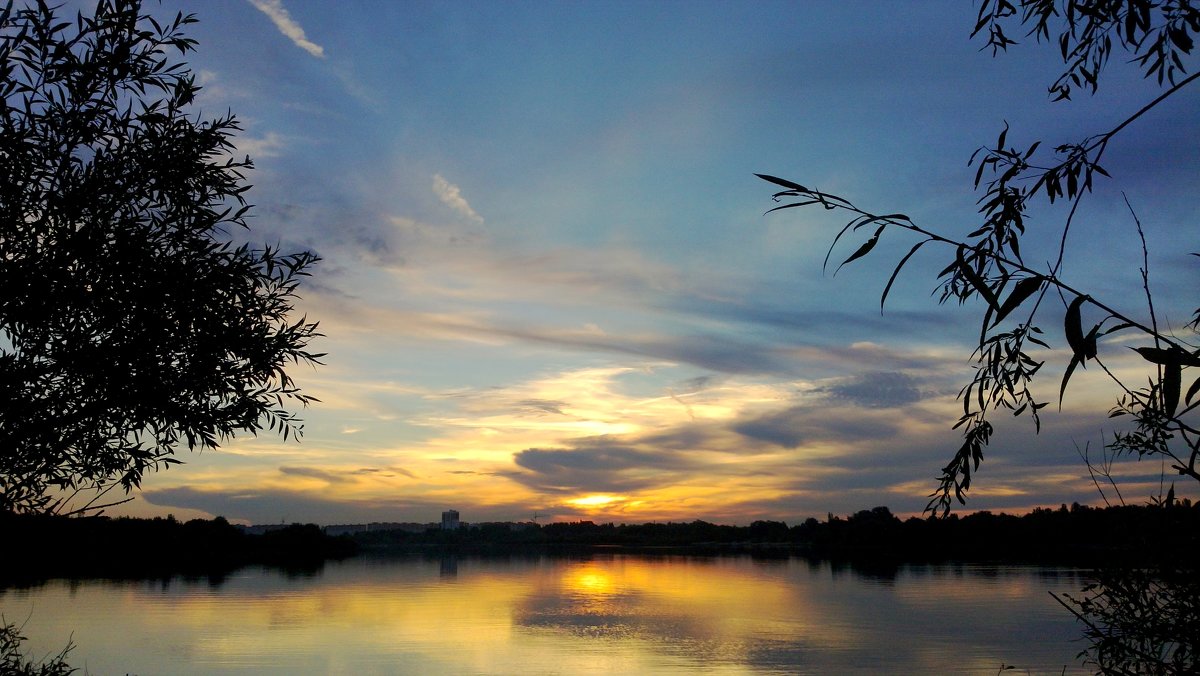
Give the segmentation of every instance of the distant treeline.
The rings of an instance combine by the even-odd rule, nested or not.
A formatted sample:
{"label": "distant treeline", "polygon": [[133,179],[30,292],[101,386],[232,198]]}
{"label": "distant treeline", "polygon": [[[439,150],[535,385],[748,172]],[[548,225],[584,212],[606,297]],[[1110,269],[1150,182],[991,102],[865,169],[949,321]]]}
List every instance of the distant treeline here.
{"label": "distant treeline", "polygon": [[830,515],[823,521],[812,518],[790,527],[783,521],[756,521],[747,526],[719,525],[703,521],[633,524],[599,524],[587,521],[529,524],[481,524],[456,530],[429,530],[425,532],[379,531],[357,533],[351,537],[365,549],[426,547],[433,546],[474,549],[520,546],[586,546],[673,547],[716,551],[757,550],[801,551],[818,555],[887,558],[906,561],[977,559],[1075,562],[1089,564],[1164,555],[1179,556],[1200,553],[1200,507],[1185,500],[1169,506],[1125,506],[1094,508],[1077,504],[1056,509],[1037,509],[1023,516],[982,512],[940,519],[910,518],[902,521],[883,506],[844,517]]}
{"label": "distant treeline", "polygon": [[217,577],[247,564],[264,564],[296,569],[315,568],[327,559],[347,557],[356,551],[356,545],[348,539],[327,537],[316,525],[292,525],[259,535],[250,535],[220,517],[210,520],[198,519],[182,522],[172,517],[148,519],[93,517],[74,518],[34,515],[0,514],[0,584],[34,582],[55,577],[91,577],[140,578],[186,574]]}
{"label": "distant treeline", "polygon": [[1183,499],[1168,506],[1070,507],[1039,509],[1022,516],[981,512],[941,519],[897,518],[885,507],[789,525],[781,521],[760,520],[745,526],[720,525],[702,521],[632,524],[599,524],[589,521],[546,523],[484,523],[453,530],[375,530],[331,538],[314,524],[286,526],[253,536],[222,518],[181,522],[171,517],[150,519],[94,517],[80,518],[0,514],[0,586],[33,583],[56,577],[155,578],[181,574],[219,578],[246,564],[266,564],[304,573],[319,568],[326,559],[347,557],[360,550],[463,553],[608,547],[685,550],[690,553],[748,552],[886,563],[984,560],[1070,563],[1086,566],[1126,562],[1174,560],[1192,568],[1200,556],[1200,506]]}

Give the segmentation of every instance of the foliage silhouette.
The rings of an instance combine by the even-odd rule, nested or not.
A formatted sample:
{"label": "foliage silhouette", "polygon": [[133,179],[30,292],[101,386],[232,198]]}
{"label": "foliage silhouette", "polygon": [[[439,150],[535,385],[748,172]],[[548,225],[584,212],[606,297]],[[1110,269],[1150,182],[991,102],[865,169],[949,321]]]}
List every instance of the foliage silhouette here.
{"label": "foliage silhouette", "polygon": [[[1115,433],[1109,448],[1115,453],[1162,456],[1178,474],[1200,481],[1200,429],[1195,420],[1200,401],[1200,379],[1190,370],[1200,366],[1200,351],[1189,341],[1200,326],[1199,308],[1181,336],[1159,322],[1149,288],[1144,234],[1136,215],[1130,210],[1142,241],[1141,288],[1134,293],[1146,297],[1146,314],[1136,317],[1116,309],[1116,305],[1077,286],[1061,273],[1066,244],[1079,204],[1097,177],[1109,177],[1100,162],[1111,140],[1167,99],[1193,83],[1200,74],[1185,75],[1195,33],[1200,32],[1200,10],[1186,0],[1109,2],[1104,0],[987,0],[982,3],[972,37],[985,34],[993,55],[1015,44],[1004,28],[1014,20],[1029,28],[1028,35],[1057,42],[1066,68],[1048,90],[1055,100],[1068,100],[1076,87],[1094,93],[1115,45],[1165,90],[1108,131],[1056,147],[1050,158],[1039,140],[1024,147],[1007,146],[1007,124],[993,144],[980,149],[970,159],[976,168],[974,187],[985,191],[978,201],[983,223],[964,237],[948,236],[922,226],[900,213],[878,214],[862,209],[849,200],[786,179],[760,174],[761,178],[783,188],[773,199],[787,202],[768,211],[816,206],[853,215],[833,240],[829,255],[844,237],[861,234],[866,238],[839,264],[838,269],[871,254],[885,232],[902,231],[917,236],[917,241],[892,270],[881,295],[882,309],[899,273],[920,249],[940,246],[949,260],[937,275],[940,302],[983,300],[978,343],[972,355],[974,378],[958,393],[964,412],[953,427],[963,431],[963,443],[943,470],[926,509],[935,515],[948,515],[955,501],[962,504],[994,430],[988,414],[1003,410],[1030,417],[1040,431],[1040,412],[1049,402],[1034,395],[1031,386],[1044,363],[1033,352],[1050,344],[1038,322],[1057,297],[1065,309],[1062,333],[1071,355],[1058,390],[1060,404],[1075,368],[1095,362],[1123,392],[1110,414],[1132,420],[1132,429]],[[1029,206],[1037,200],[1070,200],[1070,210],[1062,226],[1055,262],[1044,269],[1026,261],[1020,248]],[[1125,381],[1106,365],[1100,349],[1101,339],[1118,335],[1144,343],[1135,349],[1149,367],[1148,385],[1142,388]]]}
{"label": "foliage silhouette", "polygon": [[[112,518],[101,516],[66,517],[58,515],[0,513],[0,540],[23,554],[0,561],[0,584],[34,584],[52,577],[147,578],[168,578],[174,575],[204,576],[214,581],[247,564],[260,564],[292,570],[319,569],[327,559],[342,559],[355,553],[357,547],[348,538],[327,536],[313,524],[290,524],[259,534],[249,534],[220,517],[211,520],[195,519],[183,523],[173,517],[148,519]],[[92,553],[81,557],[80,552]]]}
{"label": "foliage silhouette", "polygon": [[69,644],[56,655],[48,657],[39,662],[25,657],[21,651],[21,645],[26,639],[19,627],[0,616],[0,674],[7,676],[66,676],[77,671],[66,663],[65,658],[74,648],[73,644]]}
{"label": "foliage silhouette", "polygon": [[[1200,401],[1200,378],[1193,378],[1200,359],[1193,340],[1200,327],[1200,308],[1180,333],[1159,322],[1149,282],[1148,257],[1142,225],[1131,205],[1129,210],[1142,242],[1141,285],[1132,295],[1145,296],[1145,312],[1137,317],[1115,309],[1115,304],[1073,284],[1062,272],[1067,240],[1082,200],[1099,177],[1111,178],[1100,163],[1110,143],[1160,104],[1195,82],[1200,73],[1187,74],[1196,32],[1200,32],[1200,10],[1187,0],[982,0],[972,37],[985,35],[993,56],[1015,44],[1005,28],[1016,21],[1037,41],[1056,41],[1066,68],[1048,89],[1054,101],[1067,100],[1077,88],[1094,94],[1115,47],[1163,91],[1107,131],[1055,147],[1051,158],[1038,141],[1023,147],[1007,145],[1007,123],[995,142],[972,155],[982,224],[964,237],[946,236],[917,224],[903,214],[877,215],[849,201],[775,176],[759,175],[784,189],[773,197],[790,201],[773,210],[816,205],[853,214],[852,219],[834,238],[834,246],[848,233],[871,233],[839,267],[869,255],[886,231],[905,231],[919,238],[891,272],[881,295],[881,308],[902,268],[926,245],[953,252],[938,275],[941,302],[980,299],[984,302],[972,380],[959,393],[964,413],[953,427],[963,429],[964,442],[943,470],[926,510],[944,518],[955,501],[962,503],[994,430],[987,414],[1002,410],[1028,415],[1040,431],[1039,411],[1049,403],[1034,396],[1031,386],[1044,363],[1030,353],[1050,340],[1036,322],[1057,298],[1065,310],[1062,334],[1071,354],[1058,389],[1060,405],[1076,367],[1097,364],[1121,392],[1109,416],[1131,419],[1131,429],[1114,432],[1099,473],[1082,453],[1098,489],[1097,473],[1112,482],[1111,461],[1117,455],[1161,456],[1177,474],[1199,481],[1200,433],[1196,419]],[[1174,529],[1136,532],[1138,542],[1125,542],[1120,529],[1098,533],[1096,542],[1150,558],[1149,567],[1120,567],[1108,560],[1079,598],[1066,595],[1058,600],[1083,622],[1090,645],[1081,655],[1104,673],[1195,673],[1200,652],[1200,614],[1195,577],[1195,522]],[[1027,262],[1020,249],[1030,203],[1069,201],[1054,262],[1043,269]],[[1123,344],[1134,341],[1148,373],[1146,387],[1138,387],[1106,365],[1101,347],[1119,334]],[[1178,514],[1173,488],[1151,508],[1170,521]]]}
{"label": "foliage silhouette", "polygon": [[1079,597],[1068,594],[1055,598],[1085,625],[1084,634],[1090,645],[1078,655],[1104,674],[1160,673],[1165,674],[1194,674],[1200,671],[1200,580],[1196,579],[1194,570],[1178,566],[1160,566],[1153,569],[1134,567],[1107,568],[1099,571],[1097,580],[1083,589]]}
{"label": "foliage silhouette", "polygon": [[[0,331],[0,511],[68,513],[100,509],[99,498],[117,485],[127,492],[140,485],[144,473],[177,464],[176,449],[214,448],[236,433],[270,429],[286,438],[303,430],[285,403],[308,404],[313,398],[300,392],[284,368],[296,363],[318,364],[321,355],[306,351],[318,324],[291,318],[298,283],[319,258],[308,250],[290,254],[233,242],[236,231],[247,227],[246,176],[252,161],[231,157],[238,122],[231,114],[205,121],[187,112],[199,88],[185,64],[172,60],[197,44],[183,32],[195,17],[181,14],[164,23],[142,13],[140,0],[98,0],[93,16],[57,17],[55,9],[41,0],[21,9],[10,1],[0,9]],[[76,507],[79,495],[93,495],[90,502]]]}

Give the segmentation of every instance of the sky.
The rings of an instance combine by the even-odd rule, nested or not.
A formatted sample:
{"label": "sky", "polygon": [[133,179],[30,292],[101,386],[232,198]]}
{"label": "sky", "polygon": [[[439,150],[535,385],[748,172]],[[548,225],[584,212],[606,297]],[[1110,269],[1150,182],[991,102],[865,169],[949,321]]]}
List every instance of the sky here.
{"label": "sky", "polygon": [[[877,213],[904,212],[923,225],[960,238],[980,223],[968,158],[1008,124],[1011,145],[1070,143],[1110,128],[1158,93],[1157,85],[1116,59],[1097,94],[1052,104],[1045,90],[1062,69],[1055,48],[1026,41],[996,58],[969,37],[977,8],[959,0],[896,2],[399,2],[260,0],[189,3],[165,0],[146,8],[159,17],[194,10],[197,49],[185,58],[203,87],[193,113],[210,119],[232,109],[244,126],[236,147],[253,158],[251,240],[321,255],[297,311],[320,321],[325,366],[293,370],[300,387],[321,401],[307,409],[302,440],[244,436],[202,453],[180,452],[185,464],[146,478],[137,500],[112,513],[223,516],[243,523],[433,521],[453,507],[466,522],[589,519],[600,522],[801,520],[886,505],[899,515],[919,514],[959,442],[957,393],[969,380],[980,307],[939,304],[930,293],[952,252],[931,249],[913,259],[880,314],[879,295],[893,266],[915,241],[889,232],[871,255],[834,273],[821,265],[843,215],[799,208],[767,215],[774,189],[753,174],[773,174],[837,194]],[[1085,202],[1069,243],[1064,275],[1098,297],[1145,315],[1138,270],[1142,255],[1126,196],[1146,229],[1151,283],[1161,319],[1181,327],[1194,309],[1178,290],[1196,287],[1194,223],[1200,100],[1195,87],[1156,109],[1112,142],[1104,166],[1111,174]],[[964,509],[1024,512],[1036,506],[1102,502],[1079,451],[1098,457],[1115,427],[1107,415],[1117,393],[1096,368],[1075,376],[1060,411],[1056,395],[1066,361],[1059,303],[1042,318],[1051,343],[1037,392],[1048,406],[1038,435],[1028,419],[995,414],[997,430]],[[1029,261],[1052,261],[1066,212],[1061,204],[1034,209],[1023,251]],[[1161,490],[1161,462],[1120,462],[1121,495],[1138,503]],[[1114,342],[1101,347],[1112,369],[1139,380],[1137,355]]]}

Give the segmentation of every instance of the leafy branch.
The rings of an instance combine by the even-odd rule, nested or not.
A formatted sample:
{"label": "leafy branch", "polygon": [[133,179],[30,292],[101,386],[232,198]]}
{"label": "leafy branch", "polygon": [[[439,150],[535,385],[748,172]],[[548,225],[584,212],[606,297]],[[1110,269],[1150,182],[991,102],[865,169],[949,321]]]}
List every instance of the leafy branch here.
{"label": "leafy branch", "polygon": [[1070,99],[1073,88],[1080,87],[1091,93],[1097,92],[1101,72],[1107,65],[1113,52],[1114,38],[1119,47],[1132,54],[1131,62],[1143,69],[1145,77],[1156,79],[1160,86],[1165,82],[1175,84],[1177,75],[1187,73],[1183,57],[1190,54],[1194,46],[1193,33],[1200,32],[1200,8],[1193,7],[1189,0],[1167,0],[1162,2],[1147,0],[1016,0],[986,0],[981,3],[972,37],[987,33],[985,49],[991,48],[993,56],[1018,43],[1005,32],[1005,24],[1019,14],[1021,25],[1031,25],[1025,36],[1033,36],[1038,42],[1051,40],[1051,23],[1061,23],[1057,40],[1060,53],[1066,68],[1048,89],[1055,101]]}
{"label": "leafy branch", "polygon": [[[1053,291],[1065,308],[1062,333],[1071,355],[1059,387],[1060,407],[1075,369],[1094,361],[1124,392],[1110,415],[1132,417],[1134,430],[1116,434],[1110,448],[1117,452],[1168,456],[1176,473],[1199,480],[1200,432],[1183,418],[1200,407],[1200,377],[1182,392],[1185,370],[1200,366],[1200,351],[1159,326],[1149,288],[1147,256],[1140,222],[1130,207],[1143,242],[1142,286],[1147,299],[1147,318],[1136,318],[1065,280],[1061,273],[1068,236],[1084,194],[1090,193],[1096,176],[1111,177],[1099,162],[1111,141],[1136,121],[1200,77],[1200,73],[1176,79],[1183,62],[1164,71],[1170,87],[1106,132],[1056,147],[1051,161],[1039,160],[1040,141],[1018,150],[1006,144],[1009,128],[1006,123],[993,146],[983,147],[970,157],[976,168],[973,187],[985,190],[978,202],[983,224],[963,238],[948,236],[920,225],[904,214],[876,214],[860,208],[849,200],[764,173],[757,176],[784,189],[773,194],[775,202],[787,202],[768,211],[819,206],[827,210],[849,212],[851,218],[834,237],[822,267],[828,269],[834,249],[846,236],[861,235],[861,243],[839,263],[835,271],[872,253],[888,229],[908,232],[920,238],[893,268],[880,296],[881,311],[901,270],[927,245],[950,247],[954,259],[937,274],[939,301],[964,303],[976,297],[984,302],[978,342],[971,356],[974,367],[973,379],[957,394],[964,411],[953,428],[962,430],[963,442],[941,474],[926,510],[946,515],[955,501],[962,503],[994,430],[987,414],[1003,408],[1016,416],[1028,413],[1040,432],[1040,410],[1048,404],[1034,396],[1030,386],[1044,363],[1031,353],[1036,348],[1049,349],[1043,330],[1035,322],[1049,292]],[[1056,261],[1043,271],[1024,262],[1020,246],[1030,202],[1039,196],[1051,203],[1063,197],[1072,203],[1060,234]],[[1134,349],[1156,372],[1145,388],[1130,388],[1101,361],[1097,343],[1113,334],[1133,331],[1151,343]],[[994,50],[1015,43],[1004,35],[1001,22],[1016,9],[1006,0],[985,3],[975,35],[986,28]],[[1117,29],[1132,48],[1160,35],[1170,39],[1170,31],[1146,31],[1139,14],[1134,23]],[[1026,20],[1036,19],[1033,34],[1047,33],[1045,7],[1054,3],[1030,1],[1026,5]],[[1094,85],[1096,69],[1077,64],[1070,82]],[[1102,37],[1089,22],[1076,37],[1100,49]],[[1169,19],[1187,23],[1195,13],[1185,6]],[[1189,52],[1191,43],[1175,37],[1176,51]],[[1084,323],[1085,313],[1101,312],[1101,321]],[[1007,327],[1000,326],[1022,309],[1021,319]],[[1200,318],[1198,309],[1188,328],[1196,331]],[[1068,12],[1079,12],[1086,3],[1072,2]],[[1129,13],[1118,12],[1117,20],[1124,21]],[[1075,15],[1072,26],[1086,20]]]}
{"label": "leafy branch", "polygon": [[[144,473],[177,465],[176,449],[214,448],[237,433],[268,430],[288,438],[302,433],[300,419],[284,405],[316,401],[299,390],[289,372],[298,364],[319,365],[322,355],[308,349],[311,340],[320,336],[317,323],[293,318],[298,286],[320,258],[309,250],[286,254],[275,248],[231,244],[230,230],[249,228],[246,175],[253,167],[249,158],[233,158],[233,138],[241,128],[232,113],[207,121],[187,111],[199,88],[190,69],[177,59],[197,44],[184,33],[197,19],[188,13],[160,20],[142,12],[140,0],[97,0],[93,14],[61,18],[50,3],[0,3],[0,283],[0,491],[0,510],[69,513],[102,510],[101,499],[117,484],[127,492],[139,486]],[[91,502],[71,507],[80,492],[96,492]]]}

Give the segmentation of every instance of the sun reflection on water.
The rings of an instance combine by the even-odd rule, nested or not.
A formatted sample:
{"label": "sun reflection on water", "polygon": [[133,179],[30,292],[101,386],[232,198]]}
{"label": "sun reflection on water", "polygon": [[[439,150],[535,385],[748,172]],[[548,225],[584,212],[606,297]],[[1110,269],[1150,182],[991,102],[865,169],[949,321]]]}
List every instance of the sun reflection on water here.
{"label": "sun reflection on water", "polygon": [[573,596],[591,598],[603,598],[614,594],[615,584],[609,572],[591,564],[567,572],[563,577],[563,589]]}
{"label": "sun reflection on water", "polygon": [[[920,634],[910,618],[958,607],[970,618],[967,605],[986,608],[987,632],[952,640],[954,648],[980,651],[980,668],[1021,657],[991,649],[986,640],[1031,624],[1030,598],[1045,602],[1045,590],[1026,572],[984,579],[971,576],[948,586],[940,574],[916,574],[888,584],[869,583],[797,560],[671,556],[647,557],[614,553],[564,557],[460,558],[456,577],[443,577],[444,561],[435,558],[337,563],[312,579],[286,579],[270,571],[239,573],[215,589],[181,582],[170,585],[52,584],[29,596],[30,608],[13,603],[20,595],[0,595],[5,612],[30,614],[28,632],[49,649],[73,636],[92,673],[520,673],[676,673],[701,669],[708,673],[782,673],[840,671],[849,655],[860,665],[877,663],[883,670],[902,664],[930,674],[946,662],[946,643]],[[973,594],[949,600],[943,591],[959,592],[971,585]],[[52,623],[60,633],[45,632],[39,623]],[[1010,614],[1018,623],[1003,624]]]}

